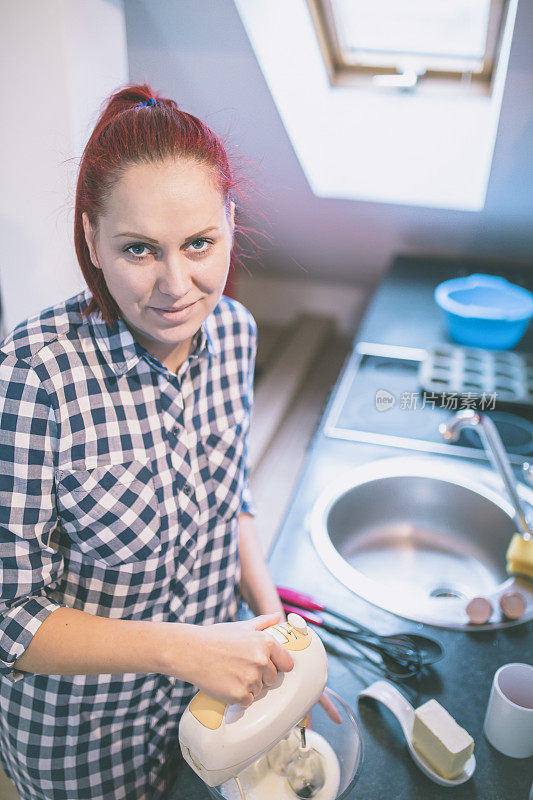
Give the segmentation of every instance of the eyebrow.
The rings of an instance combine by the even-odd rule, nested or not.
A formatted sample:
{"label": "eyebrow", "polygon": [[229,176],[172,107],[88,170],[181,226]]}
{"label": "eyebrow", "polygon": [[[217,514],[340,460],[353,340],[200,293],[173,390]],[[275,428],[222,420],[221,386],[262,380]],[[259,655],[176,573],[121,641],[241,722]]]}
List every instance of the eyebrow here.
{"label": "eyebrow", "polygon": [[[153,243],[158,244],[158,240],[143,234],[132,232],[125,232],[114,235],[112,238],[126,237],[130,237],[139,239]],[[212,226],[205,229],[188,237],[187,237],[186,241],[190,241],[200,237],[214,231],[218,231],[218,226]]]}

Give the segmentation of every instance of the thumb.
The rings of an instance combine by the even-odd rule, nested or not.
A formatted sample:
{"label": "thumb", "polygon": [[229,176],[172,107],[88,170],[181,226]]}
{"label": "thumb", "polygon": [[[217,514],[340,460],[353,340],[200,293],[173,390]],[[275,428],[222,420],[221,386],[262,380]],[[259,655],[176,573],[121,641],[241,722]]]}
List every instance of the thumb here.
{"label": "thumb", "polygon": [[278,623],[281,618],[281,612],[274,612],[276,613],[260,615],[256,617],[250,621],[254,630],[263,630]]}

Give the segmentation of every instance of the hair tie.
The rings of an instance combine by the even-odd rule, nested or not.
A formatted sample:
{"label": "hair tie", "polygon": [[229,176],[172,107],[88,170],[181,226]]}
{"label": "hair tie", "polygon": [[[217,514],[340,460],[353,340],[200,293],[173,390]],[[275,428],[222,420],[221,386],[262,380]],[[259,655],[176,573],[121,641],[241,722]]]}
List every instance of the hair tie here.
{"label": "hair tie", "polygon": [[157,104],[155,103],[163,105],[163,101],[161,100],[157,100],[153,97],[148,98],[150,99],[144,101],[140,101],[137,105],[137,107],[154,106]]}

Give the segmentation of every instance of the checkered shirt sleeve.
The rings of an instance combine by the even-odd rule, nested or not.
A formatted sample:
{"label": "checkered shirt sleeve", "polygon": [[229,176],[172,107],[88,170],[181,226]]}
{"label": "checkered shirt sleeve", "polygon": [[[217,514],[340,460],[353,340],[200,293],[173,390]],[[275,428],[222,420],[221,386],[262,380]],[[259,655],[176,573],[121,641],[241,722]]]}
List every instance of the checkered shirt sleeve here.
{"label": "checkered shirt sleeve", "polygon": [[56,524],[57,514],[54,499],[54,462],[56,427],[54,412],[35,372],[28,364],[11,356],[0,354],[0,648],[0,673],[17,680],[23,673],[13,669],[13,664],[23,653],[42,622],[59,606],[48,598],[46,589],[62,575],[63,557],[48,545],[50,533]]}

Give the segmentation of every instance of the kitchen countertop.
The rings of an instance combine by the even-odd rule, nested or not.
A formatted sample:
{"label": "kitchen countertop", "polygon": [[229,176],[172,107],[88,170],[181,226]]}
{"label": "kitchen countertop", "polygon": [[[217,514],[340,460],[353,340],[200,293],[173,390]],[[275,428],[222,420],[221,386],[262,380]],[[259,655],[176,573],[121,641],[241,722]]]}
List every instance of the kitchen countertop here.
{"label": "kitchen countertop", "polygon": [[[324,435],[321,424],[314,437],[291,504],[270,557],[270,569],[276,583],[307,592],[380,632],[421,631],[438,638],[445,647],[446,657],[418,679],[404,682],[406,696],[416,706],[434,696],[474,738],[477,767],[472,780],[453,789],[442,787],[430,781],[415,765],[408,753],[399,725],[391,713],[371,700],[357,701],[358,692],[378,677],[359,664],[350,666],[333,656],[329,657],[328,685],[342,697],[356,713],[364,743],[364,760],[358,782],[346,800],[443,800],[452,796],[458,800],[527,800],[533,777],[533,759],[512,759],[502,755],[488,744],[482,732],[484,716],[494,672],[504,663],[533,660],[533,628],[531,623],[487,632],[452,631],[418,624],[382,611],[353,594],[334,578],[318,558],[304,523],[306,515],[320,492],[335,474],[372,460],[418,453],[402,448],[330,439]],[[423,347],[448,341],[441,313],[433,302],[433,290],[438,283],[450,277],[473,272],[500,272],[478,263],[460,265],[427,259],[404,258],[396,261],[391,271],[372,298],[355,341]],[[171,795],[178,800],[206,800],[209,796],[202,783],[185,764]],[[506,271],[505,275],[514,282],[527,285],[532,272]],[[531,327],[517,349],[533,352],[533,331]],[[323,416],[324,421],[335,395],[334,388]],[[412,324],[412,311],[416,308],[416,324]],[[408,320],[404,309],[411,310]]]}

